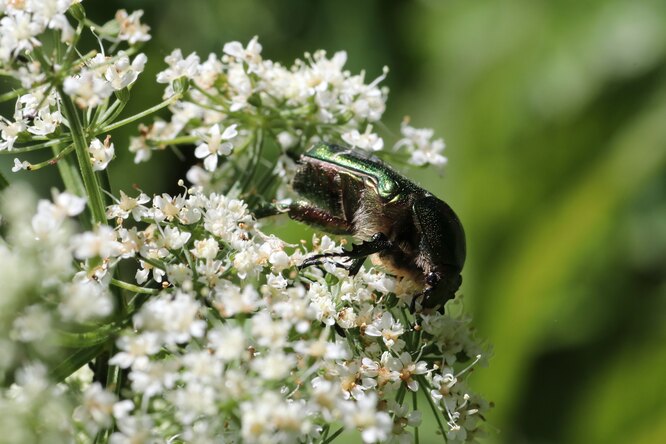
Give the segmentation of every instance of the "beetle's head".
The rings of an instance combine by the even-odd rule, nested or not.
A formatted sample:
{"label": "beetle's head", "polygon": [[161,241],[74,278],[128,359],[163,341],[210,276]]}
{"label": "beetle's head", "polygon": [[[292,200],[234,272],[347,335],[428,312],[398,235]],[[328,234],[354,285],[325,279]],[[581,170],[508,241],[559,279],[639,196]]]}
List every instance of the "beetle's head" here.
{"label": "beetle's head", "polygon": [[439,273],[432,272],[425,276],[426,289],[424,292],[425,296],[423,303],[424,308],[432,308],[441,304],[442,307],[449,300],[453,299],[462,282],[462,277],[459,272],[452,267],[450,268],[448,268]]}

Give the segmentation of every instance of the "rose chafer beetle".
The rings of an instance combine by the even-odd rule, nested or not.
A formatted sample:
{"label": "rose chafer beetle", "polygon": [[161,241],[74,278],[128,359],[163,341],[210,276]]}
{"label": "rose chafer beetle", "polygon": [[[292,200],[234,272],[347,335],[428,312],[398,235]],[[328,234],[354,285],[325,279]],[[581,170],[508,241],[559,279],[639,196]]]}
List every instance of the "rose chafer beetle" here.
{"label": "rose chafer beetle", "polygon": [[463,227],[453,210],[444,202],[396,172],[374,156],[361,150],[320,142],[302,154],[299,161],[301,165],[293,180],[293,189],[306,199],[290,203],[289,214],[292,219],[316,226],[330,233],[351,235],[362,242],[348,251],[315,255],[305,260],[300,268],[321,264],[326,258],[342,258],[346,263],[337,265],[346,268],[352,275],[356,274],[367,257],[374,254],[387,269],[396,275],[410,278],[422,284],[424,290],[412,300],[411,310],[415,311],[417,298],[423,309],[443,308],[445,302],[453,298],[462,281],[461,272],[465,261],[466,249]]}

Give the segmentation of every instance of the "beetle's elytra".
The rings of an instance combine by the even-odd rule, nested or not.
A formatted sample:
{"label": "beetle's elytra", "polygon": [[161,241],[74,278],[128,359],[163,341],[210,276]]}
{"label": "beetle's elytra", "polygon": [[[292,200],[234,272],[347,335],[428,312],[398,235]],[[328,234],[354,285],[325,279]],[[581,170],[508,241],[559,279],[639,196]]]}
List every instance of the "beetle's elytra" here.
{"label": "beetle's elytra", "polygon": [[462,281],[461,273],[466,253],[464,230],[454,211],[444,202],[399,174],[373,155],[361,150],[320,142],[309,149],[300,158],[300,167],[293,180],[293,187],[304,199],[291,204],[289,210],[290,218],[318,227],[330,233],[351,235],[363,242],[342,253],[316,255],[306,260],[301,267],[319,264],[326,258],[340,258],[345,260],[343,267],[355,275],[368,255],[375,254],[384,266],[398,276],[406,276],[421,283],[424,289],[419,304],[425,309],[442,308],[447,300],[453,298]]}

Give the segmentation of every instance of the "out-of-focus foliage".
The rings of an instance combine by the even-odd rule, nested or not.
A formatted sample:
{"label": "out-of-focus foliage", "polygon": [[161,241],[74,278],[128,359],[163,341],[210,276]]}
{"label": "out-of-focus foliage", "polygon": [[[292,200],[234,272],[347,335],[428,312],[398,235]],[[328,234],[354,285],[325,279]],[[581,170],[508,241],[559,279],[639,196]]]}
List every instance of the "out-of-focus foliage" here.
{"label": "out-of-focus foliage", "polygon": [[[499,431],[488,436],[488,442],[525,443],[666,443],[666,205],[666,3],[660,0],[534,1],[322,1],[146,0],[90,2],[88,10],[102,21],[120,7],[143,8],[155,38],[144,48],[150,60],[143,78],[133,91],[132,104],[161,94],[151,77],[164,66],[156,62],[176,47],[205,56],[211,50],[219,53],[224,42],[259,35],[269,58],[287,61],[309,49],[348,50],[351,71],[370,66],[369,79],[379,74],[384,64],[392,68],[387,81],[392,91],[387,115],[396,128],[408,108],[415,125],[434,127],[447,139],[449,163],[444,178],[423,178],[420,171],[404,171],[453,205],[466,227],[469,249],[463,287],[467,307],[472,307],[479,332],[495,346],[490,369],[471,377],[471,385],[496,403],[488,422]],[[162,182],[146,178],[146,170],[135,166],[125,148],[129,132],[114,134],[118,161],[111,166],[112,182],[126,191],[135,182],[149,192],[172,190],[179,172],[169,153],[163,153],[152,166]],[[303,234],[289,224],[277,229],[294,229],[294,239]]]}

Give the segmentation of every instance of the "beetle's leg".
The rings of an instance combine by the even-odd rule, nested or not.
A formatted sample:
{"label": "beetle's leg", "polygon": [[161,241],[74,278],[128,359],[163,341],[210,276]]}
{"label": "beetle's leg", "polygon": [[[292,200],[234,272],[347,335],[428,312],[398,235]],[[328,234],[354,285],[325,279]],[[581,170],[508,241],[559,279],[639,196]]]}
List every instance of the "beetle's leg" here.
{"label": "beetle's leg", "polygon": [[361,244],[353,245],[352,250],[344,251],[340,253],[327,253],[315,255],[305,260],[299,267],[301,269],[309,266],[322,264],[322,259],[329,258],[341,258],[351,260],[350,265],[335,264],[338,266],[347,269],[352,276],[357,274],[366,258],[370,255],[385,250],[390,249],[393,245],[391,241],[382,233],[376,233],[369,241],[365,241]]}
{"label": "beetle's leg", "polygon": [[353,228],[350,222],[341,217],[332,214],[325,210],[303,201],[298,201],[290,204],[288,211],[290,218],[310,225],[314,225],[322,228],[323,230],[333,234],[345,234],[349,235],[353,234]]}

